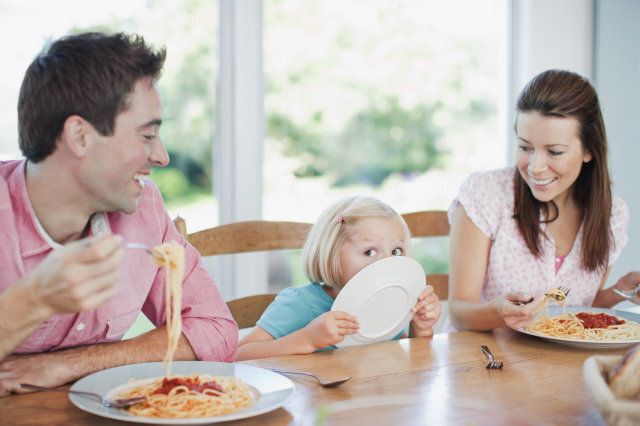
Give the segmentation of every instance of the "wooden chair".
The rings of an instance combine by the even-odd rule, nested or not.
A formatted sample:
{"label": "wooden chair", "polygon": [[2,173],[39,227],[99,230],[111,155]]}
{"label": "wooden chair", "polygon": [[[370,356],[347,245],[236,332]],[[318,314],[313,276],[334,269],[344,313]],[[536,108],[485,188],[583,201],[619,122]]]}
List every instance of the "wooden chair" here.
{"label": "wooden chair", "polygon": [[[411,233],[414,238],[434,237],[448,236],[450,228],[446,211],[437,211],[423,211],[408,213],[402,215],[410,229]],[[434,287],[435,292],[442,301],[447,300],[448,296],[448,274],[431,274],[427,273],[427,282]]]}
{"label": "wooden chair", "polygon": [[[258,221],[249,221],[227,224],[188,234],[185,220],[178,216],[174,221],[177,228],[199,252],[202,256],[206,256],[286,249],[302,249],[311,224],[298,222]],[[231,300],[227,304],[240,329],[253,327],[264,311],[275,297],[275,292],[266,294],[254,295]]]}
{"label": "wooden chair", "polygon": [[[310,223],[294,222],[260,221],[248,221],[226,224],[189,234],[184,218],[178,217],[174,221],[177,228],[199,252],[203,256],[209,256],[250,252],[302,248],[311,225]],[[255,326],[256,322],[275,297],[275,293],[269,293],[244,297],[226,302],[240,329]],[[449,226],[445,211],[421,211],[402,215],[409,227],[414,238],[442,236],[447,236],[449,232]],[[438,297],[442,300],[446,300],[448,295],[448,274],[427,274],[427,282],[433,286]]]}

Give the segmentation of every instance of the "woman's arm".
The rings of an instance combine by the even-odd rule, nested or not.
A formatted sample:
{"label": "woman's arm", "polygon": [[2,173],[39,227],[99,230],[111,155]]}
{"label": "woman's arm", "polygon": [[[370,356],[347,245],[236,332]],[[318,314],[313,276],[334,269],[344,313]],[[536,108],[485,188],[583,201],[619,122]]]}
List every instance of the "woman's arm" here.
{"label": "woman's arm", "polygon": [[452,323],[458,330],[470,330],[483,331],[507,325],[514,327],[521,327],[527,324],[533,317],[543,299],[539,298],[523,306],[514,305],[513,301],[529,299],[532,295],[517,293],[506,293],[488,302],[480,303],[480,296],[487,270],[487,266],[491,247],[491,241],[471,220],[460,204],[455,212],[450,234],[450,244],[449,309]]}

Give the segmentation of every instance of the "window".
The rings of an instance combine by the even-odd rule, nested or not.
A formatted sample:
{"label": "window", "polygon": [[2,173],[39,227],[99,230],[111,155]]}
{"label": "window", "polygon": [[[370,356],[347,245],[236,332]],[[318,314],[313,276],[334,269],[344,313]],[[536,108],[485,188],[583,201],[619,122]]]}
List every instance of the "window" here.
{"label": "window", "polygon": [[0,38],[15,41],[3,45],[4,64],[0,70],[0,159],[21,158],[18,146],[16,107],[20,85],[28,65],[46,43],[66,34],[94,30],[135,32],[144,36],[150,45],[167,47],[167,58],[159,87],[164,102],[165,118],[161,131],[162,138],[171,156],[171,165],[164,169],[155,169],[152,175],[162,191],[171,214],[185,217],[191,231],[217,224],[217,207],[212,195],[212,145],[215,127],[215,87],[218,15],[217,2],[210,0],[158,0],[151,2],[143,0],[116,0],[108,2],[89,2],[77,0],[64,0],[48,2],[14,0],[2,2],[0,18]]}
{"label": "window", "polygon": [[[334,199],[353,194],[367,194],[382,199],[401,213],[429,209],[447,209],[464,177],[474,171],[499,167],[506,164],[506,142],[499,128],[499,105],[506,86],[503,69],[506,40],[506,3],[500,0],[477,2],[468,0],[442,1],[414,1],[264,0],[264,23],[265,104],[267,127],[264,167],[264,218],[274,220],[291,219],[312,222]],[[448,269],[447,238],[428,246],[416,247],[416,255],[429,272],[441,272]],[[270,289],[304,282],[296,255],[289,259],[293,272],[276,272],[279,267],[271,267]],[[272,264],[287,264],[281,259],[271,259]]]}

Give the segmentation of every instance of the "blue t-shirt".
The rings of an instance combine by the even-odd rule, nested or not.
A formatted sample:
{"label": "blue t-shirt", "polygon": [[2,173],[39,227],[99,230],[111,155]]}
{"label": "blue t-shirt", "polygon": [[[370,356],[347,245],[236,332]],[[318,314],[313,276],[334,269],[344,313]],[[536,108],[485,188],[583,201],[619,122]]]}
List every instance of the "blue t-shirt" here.
{"label": "blue t-shirt", "polygon": [[[334,301],[324,290],[322,285],[318,283],[312,283],[297,287],[290,287],[282,290],[264,312],[256,324],[276,339],[283,337],[305,327],[315,318],[331,310]],[[326,350],[337,349],[334,345],[319,350]],[[402,337],[401,333],[393,339],[398,339]]]}

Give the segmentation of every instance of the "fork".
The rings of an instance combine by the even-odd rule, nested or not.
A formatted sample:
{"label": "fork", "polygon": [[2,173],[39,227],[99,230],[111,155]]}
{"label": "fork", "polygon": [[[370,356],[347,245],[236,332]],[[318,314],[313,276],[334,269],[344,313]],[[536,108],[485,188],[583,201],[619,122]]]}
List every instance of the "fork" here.
{"label": "fork", "polygon": [[146,396],[142,396],[111,400],[104,397],[98,394],[91,392],[73,390],[69,390],[62,388],[53,388],[45,387],[21,382],[20,387],[27,389],[42,391],[62,391],[78,395],[92,397],[100,401],[103,406],[115,408],[126,408],[144,401],[147,399]]}
{"label": "fork", "polygon": [[137,249],[145,251],[149,254],[155,258],[159,258],[160,257],[158,253],[153,250],[153,248],[145,244],[128,242],[124,244],[125,248],[133,249]]}
{"label": "fork", "polygon": [[564,295],[563,299],[561,296],[552,296],[548,293],[545,294],[546,297],[551,297],[560,302],[561,301],[566,300],[571,289],[565,286],[561,286],[557,289],[562,293],[564,294]]}
{"label": "fork", "polygon": [[488,347],[489,346],[482,345],[480,348],[481,352],[487,357],[488,361],[486,365],[485,366],[486,369],[501,369],[503,366],[503,362],[495,359],[491,351]]}
{"label": "fork", "polygon": [[149,254],[153,254],[152,249],[151,247],[145,244],[139,243],[128,242],[124,244],[125,248],[134,249],[138,249],[143,250],[149,253]]}
{"label": "fork", "polygon": [[613,289],[613,292],[627,300],[634,300],[635,298],[640,296],[640,283],[638,283],[636,287],[634,289],[630,290],[625,290]]}

